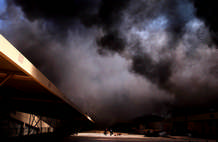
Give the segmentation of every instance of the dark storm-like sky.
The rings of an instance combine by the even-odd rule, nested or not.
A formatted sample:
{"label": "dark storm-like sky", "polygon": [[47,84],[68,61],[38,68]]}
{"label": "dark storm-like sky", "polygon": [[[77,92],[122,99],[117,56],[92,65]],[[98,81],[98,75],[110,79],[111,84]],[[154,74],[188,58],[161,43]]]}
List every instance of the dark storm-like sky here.
{"label": "dark storm-like sky", "polygon": [[50,79],[59,87],[64,94],[76,104],[81,107],[83,111],[95,117],[98,122],[105,122],[112,123],[118,121],[131,119],[138,116],[155,113],[156,114],[164,115],[174,107],[201,107],[211,105],[211,107],[216,107],[215,103],[217,98],[218,70],[218,53],[217,49],[218,39],[217,28],[218,22],[216,13],[218,12],[215,2],[209,2],[202,0],[114,0],[74,0],[70,1],[66,0],[30,0],[0,0],[0,32],[8,39]]}

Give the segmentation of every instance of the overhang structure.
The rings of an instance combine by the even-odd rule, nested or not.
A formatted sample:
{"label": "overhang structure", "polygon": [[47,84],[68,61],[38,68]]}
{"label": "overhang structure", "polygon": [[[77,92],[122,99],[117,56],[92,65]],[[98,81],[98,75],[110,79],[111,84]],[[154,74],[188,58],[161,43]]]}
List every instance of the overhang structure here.
{"label": "overhang structure", "polygon": [[75,122],[75,124],[82,124],[93,123],[93,121],[90,117],[85,114],[73,103],[50,81],[46,77],[26,58],[10,43],[0,34],[0,100],[2,100],[6,103],[1,104],[8,109],[13,111],[14,110],[27,113],[33,113],[37,115],[42,116],[48,117],[53,119],[64,120],[69,120],[66,122]]}

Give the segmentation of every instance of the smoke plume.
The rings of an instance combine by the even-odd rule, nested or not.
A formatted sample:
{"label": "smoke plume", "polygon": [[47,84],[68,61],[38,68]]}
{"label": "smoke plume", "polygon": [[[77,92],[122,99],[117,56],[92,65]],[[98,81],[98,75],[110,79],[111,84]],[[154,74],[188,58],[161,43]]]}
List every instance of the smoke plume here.
{"label": "smoke plume", "polygon": [[171,109],[175,107],[180,107],[184,108],[196,106],[201,107],[207,106],[214,103],[217,99],[218,69],[217,60],[218,62],[217,39],[217,31],[213,24],[216,23],[216,15],[207,19],[208,12],[204,7],[204,1],[184,0],[177,1],[171,0],[160,1],[158,0],[98,0],[94,1],[88,0],[74,0],[70,2],[66,0],[59,1],[51,0],[44,1],[40,0],[25,1],[23,0],[10,0],[8,1],[0,0],[0,33],[7,38],[38,68],[52,81],[56,84],[61,91],[74,103],[78,105],[83,111],[95,117],[97,122],[109,124],[119,121],[125,121],[141,115],[156,113],[161,115],[166,113]]}

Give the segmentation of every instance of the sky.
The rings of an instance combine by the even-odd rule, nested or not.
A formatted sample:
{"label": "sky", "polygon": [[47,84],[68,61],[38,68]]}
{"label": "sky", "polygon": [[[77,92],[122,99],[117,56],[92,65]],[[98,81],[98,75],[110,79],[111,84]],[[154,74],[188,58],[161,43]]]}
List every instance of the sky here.
{"label": "sky", "polygon": [[[0,0],[0,15],[4,12],[6,8],[6,4],[4,0]],[[2,22],[1,17],[0,20],[0,27],[1,29]]]}
{"label": "sky", "polygon": [[201,0],[167,0],[163,1],[155,0],[79,0],[74,0],[70,2],[66,0],[59,1],[55,0],[33,0],[29,1],[17,0],[7,0],[9,1],[0,0],[0,32],[42,72],[74,103],[79,106],[82,110],[93,118],[97,123],[112,124],[116,122],[130,120],[136,117],[153,114],[165,117],[169,117],[176,108],[199,108],[218,109],[217,102],[218,66],[217,36],[218,30],[215,25],[218,25],[215,3]]}
{"label": "sky", "polygon": [[6,7],[6,4],[4,0],[0,0],[0,13],[4,12]]}

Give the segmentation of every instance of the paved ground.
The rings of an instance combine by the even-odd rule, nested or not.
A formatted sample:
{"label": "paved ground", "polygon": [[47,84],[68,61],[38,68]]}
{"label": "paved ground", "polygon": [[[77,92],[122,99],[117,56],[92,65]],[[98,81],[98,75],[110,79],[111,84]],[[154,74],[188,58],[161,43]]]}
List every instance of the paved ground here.
{"label": "paved ground", "polygon": [[2,139],[3,141],[0,140],[0,142],[45,142],[43,141],[50,142],[218,142],[218,141],[214,140],[201,139],[188,137],[177,136],[161,137],[145,137],[142,135],[136,135],[121,133],[123,134],[119,135],[116,133],[115,132],[113,136],[108,135],[106,136],[102,133],[104,132],[94,132],[90,133],[81,133],[64,138],[65,139],[51,136],[30,136],[17,138],[13,138],[5,141],[5,140]]}
{"label": "paved ground", "polygon": [[63,140],[63,142],[216,142],[216,140],[211,140],[194,138],[186,137],[181,137],[177,136],[171,137],[165,138],[167,137],[145,137],[142,135],[133,135],[123,134],[120,136],[108,136],[110,135],[105,136],[104,134],[100,133],[79,133],[79,134],[74,136],[68,137]]}

